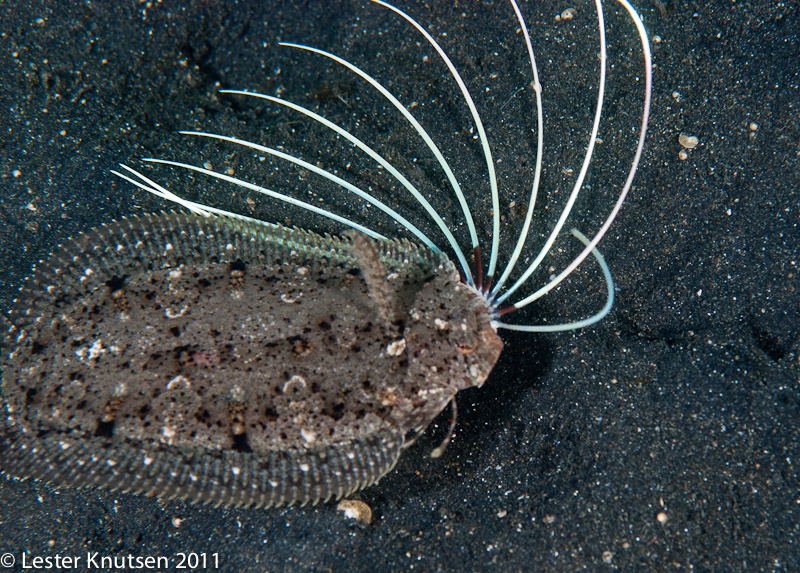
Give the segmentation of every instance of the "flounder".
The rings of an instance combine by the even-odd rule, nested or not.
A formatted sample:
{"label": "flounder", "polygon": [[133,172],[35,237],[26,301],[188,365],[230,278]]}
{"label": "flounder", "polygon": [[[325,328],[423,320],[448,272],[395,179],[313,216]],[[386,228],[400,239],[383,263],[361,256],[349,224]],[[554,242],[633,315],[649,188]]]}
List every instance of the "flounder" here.
{"label": "flounder", "polygon": [[483,384],[503,348],[482,299],[466,286],[449,260],[405,241],[379,241],[360,234],[346,238],[325,237],[303,230],[187,214],[167,213],[119,220],[68,242],[32,275],[11,315],[11,352],[3,356],[3,391],[7,412],[0,438],[3,470],[64,485],[93,486],[222,505],[269,506],[292,502],[306,503],[340,497],[375,482],[394,466],[400,454],[462,388]]}
{"label": "flounder", "polygon": [[[649,46],[641,18],[626,0],[617,0],[631,17],[641,38],[645,72],[643,113],[634,159],[614,207],[592,239],[572,231],[585,245],[580,254],[541,288],[513,302],[509,299],[537,269],[559,236],[582,187],[598,135],[606,73],[605,28],[601,1],[597,1],[601,58],[598,103],[584,161],[562,213],[538,254],[510,285],[529,233],[542,170],[542,138],[539,134],[531,196],[522,230],[504,270],[496,278],[500,208],[495,164],[483,125],[466,85],[437,41],[408,14],[380,0],[372,0],[410,23],[443,60],[467,103],[486,162],[493,206],[493,233],[488,267],[484,275],[476,229],[465,197],[442,153],[412,113],[378,81],[348,61],[323,50],[297,44],[282,44],[330,59],[365,80],[402,114],[442,167],[463,214],[471,238],[472,265],[445,222],[418,189],[385,158],[352,133],[307,108],[275,96],[222,90],[233,97],[258,98],[302,115],[361,149],[417,200],[445,238],[456,262],[401,213],[332,172],[279,150],[223,135],[189,132],[293,163],[336,184],[390,215],[417,240],[391,240],[365,225],[254,183],[209,168],[165,160],[147,160],[184,169],[284,201],[355,229],[337,237],[268,223],[184,199],[129,166],[116,173],[139,188],[187,208],[189,212],[130,217],[98,227],[64,243],[25,283],[9,314],[2,356],[4,418],[0,424],[0,472],[75,487],[92,486],[218,505],[267,507],[295,503],[312,503],[345,496],[380,479],[435,418],[463,388],[483,385],[503,348],[497,328],[531,331],[568,330],[592,324],[610,312],[614,284],[597,247],[628,193],[642,153],[650,108],[651,68]],[[521,325],[500,321],[502,315],[530,304],[557,286],[592,254],[602,269],[607,283],[607,305],[588,319],[561,324]],[[515,0],[511,1],[529,55],[540,132],[543,124],[542,91],[527,28]]]}

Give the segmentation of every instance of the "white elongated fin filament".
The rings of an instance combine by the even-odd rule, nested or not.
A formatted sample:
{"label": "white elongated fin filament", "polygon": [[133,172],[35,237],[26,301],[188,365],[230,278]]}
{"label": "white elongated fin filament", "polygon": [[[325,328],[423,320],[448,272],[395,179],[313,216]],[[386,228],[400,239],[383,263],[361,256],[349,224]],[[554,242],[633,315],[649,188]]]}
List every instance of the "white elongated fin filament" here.
{"label": "white elongated fin filament", "polygon": [[[465,277],[471,278],[471,271],[463,252],[452,233],[442,218],[429,202],[409,180],[393,166],[390,162],[353,134],[318,114],[304,107],[280,98],[258,93],[239,90],[220,90],[220,93],[254,97],[267,100],[280,105],[287,107],[307,116],[334,131],[358,147],[383,167],[408,190],[427,212],[445,236],[458,259]],[[437,251],[436,247],[430,247]]]}
{"label": "white elongated fin filament", "polygon": [[634,158],[621,192],[613,208],[597,233],[578,256],[556,277],[531,295],[513,304],[517,308],[521,308],[534,301],[553,289],[567,277],[591,254],[610,227],[622,206],[629,192],[642,156],[649,120],[652,95],[652,57],[648,37],[641,18],[627,0],[618,0],[627,10],[637,29],[641,41],[644,61],[645,83],[645,93],[639,137]]}
{"label": "white elongated fin filament", "polygon": [[[268,189],[209,170],[191,165],[177,162],[143,157],[143,161],[174,166],[198,172],[233,183],[328,218],[360,231],[372,237],[386,240],[384,236],[362,225],[318,207]],[[174,194],[137,171],[121,163],[120,167],[141,179],[144,183],[133,179],[125,174],[112,170],[114,174],[126,180],[141,189],[159,197],[182,206],[199,215],[208,216],[212,214],[250,222],[254,222],[267,225],[271,224],[260,220],[187,200]]]}
{"label": "white elongated fin filament", "polygon": [[515,267],[527,239],[531,224],[540,186],[542,169],[544,140],[543,106],[542,97],[542,87],[539,79],[538,70],[528,29],[521,12],[515,0],[510,0],[522,31],[532,70],[533,78],[533,86],[537,109],[537,147],[533,181],[526,216],[514,250],[500,278],[492,290],[492,295],[498,293],[505,283]]}
{"label": "white elongated fin filament", "polygon": [[[532,224],[532,216],[541,181],[543,137],[542,91],[529,34],[516,0],[510,0],[520,24],[533,71],[537,110],[537,155],[528,213],[511,257],[493,289],[484,297],[497,318],[507,310],[522,308],[548,293],[563,281],[591,254],[601,267],[608,289],[608,299],[602,310],[591,317],[580,321],[554,325],[519,325],[493,320],[495,327],[530,332],[549,332],[581,328],[596,323],[610,311],[614,298],[613,280],[597,245],[612,224],[628,194],[642,157],[652,101],[652,58],[647,34],[641,19],[628,0],[618,0],[633,20],[641,41],[645,67],[645,94],[639,137],[634,158],[619,196],[603,224],[590,241],[575,229],[571,231],[586,247],[558,275],[536,291],[500,311],[501,303],[522,286],[539,266],[561,232],[583,186],[598,138],[607,74],[607,47],[602,0],[595,0],[600,38],[600,75],[594,119],[581,169],[564,208],[541,250],[519,279],[501,295],[502,290],[519,260]],[[342,65],[368,82],[401,113],[435,156],[443,170],[458,200],[469,230],[473,251],[477,256],[480,252],[474,222],[462,191],[450,167],[429,135],[403,104],[376,80],[351,63],[324,50],[292,43],[279,44],[322,55]],[[469,264],[443,219],[411,183],[372,148],[347,131],[307,109],[278,98],[247,92],[225,90],[225,92],[260,97],[291,108],[330,128],[367,153],[401,183],[423,206],[449,241],[460,263],[469,284],[476,286]],[[495,269],[499,236],[499,198],[489,143],[477,111],[461,77],[436,41],[410,16],[382,0],[370,0],[399,14],[416,28],[439,53],[462,92],[475,122],[489,172],[494,209],[492,255],[487,276],[491,277]],[[395,211],[343,179],[298,158],[273,149],[230,137],[200,132],[182,132],[230,142],[277,156],[314,172],[376,205],[415,235],[429,248],[439,250],[423,233]],[[246,181],[194,165],[158,159],[143,159],[150,162],[173,166],[196,172],[252,190],[329,218],[373,237],[383,239],[382,235],[358,223],[315,206]],[[120,165],[128,174],[112,171],[139,188],[205,216],[217,215],[270,225],[262,221],[181,198],[129,167]]]}
{"label": "white elongated fin filament", "polygon": [[473,250],[479,246],[477,235],[473,219],[462,190],[454,175],[452,170],[440,151],[427,132],[405,106],[380,83],[364,71],[347,61],[333,54],[320,49],[292,43],[280,42],[279,45],[305,50],[324,56],[342,65],[361,77],[369,83],[383,95],[406,118],[434,155],[442,168],[459,202],[469,230]]}
{"label": "white elongated fin filament", "polygon": [[[579,329],[596,323],[603,319],[610,311],[614,302],[614,285],[612,276],[609,268],[604,258],[597,248],[593,247],[591,252],[597,261],[602,271],[607,287],[607,299],[605,304],[599,312],[589,318],[578,321],[567,323],[551,325],[520,325],[494,321],[491,323],[497,328],[503,328],[509,330],[514,330],[528,332],[555,332]],[[588,247],[591,241],[576,229],[572,228],[571,233]]]}
{"label": "white elongated fin filament", "polygon": [[120,163],[119,166],[141,180],[134,179],[118,171],[112,169],[110,172],[129,182],[138,188],[166,200],[177,204],[187,209],[192,213],[206,217],[212,216],[213,212],[213,208],[184,199],[174,194],[162,186],[159,185],[139,172],[125,165]]}
{"label": "white elongated fin filament", "polygon": [[557,222],[537,256],[518,280],[503,294],[497,298],[497,304],[500,304],[525,283],[537,268],[548,253],[564,225],[581,190],[590,165],[598,134],[601,119],[605,88],[607,61],[607,55],[604,16],[601,0],[596,0],[598,19],[598,25],[600,37],[600,73],[597,102],[591,133],[582,165],[580,171],[567,202]]}
{"label": "white elongated fin filament", "polygon": [[392,209],[373,196],[341,178],[323,169],[292,155],[264,146],[233,137],[203,132],[187,131],[180,131],[181,134],[220,140],[229,142],[275,156],[300,166],[329,180],[355,194],[386,213],[401,225],[405,227],[416,236],[430,249],[439,252],[438,247],[421,231],[396,211]]}
{"label": "white elongated fin filament", "polygon": [[456,82],[466,102],[477,129],[485,160],[490,181],[493,210],[493,219],[492,242],[490,260],[487,275],[490,279],[494,275],[497,262],[499,247],[500,221],[499,197],[497,181],[494,164],[487,136],[477,109],[464,81],[452,62],[436,40],[414,19],[405,12],[390,4],[381,0],[369,0],[372,2],[385,7],[399,15],[417,29],[437,52],[448,68],[452,77]]}

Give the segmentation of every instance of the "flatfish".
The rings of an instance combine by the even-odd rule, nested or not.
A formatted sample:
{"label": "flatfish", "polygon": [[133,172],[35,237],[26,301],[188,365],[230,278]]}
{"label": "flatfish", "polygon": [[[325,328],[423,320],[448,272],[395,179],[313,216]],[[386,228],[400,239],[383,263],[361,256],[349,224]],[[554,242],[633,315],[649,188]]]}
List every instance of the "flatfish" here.
{"label": "flatfish", "polygon": [[34,273],[11,314],[10,347],[3,357],[3,394],[7,410],[0,445],[3,470],[72,486],[88,485],[221,505],[270,506],[291,502],[308,503],[341,496],[373,483],[393,467],[399,455],[463,387],[483,384],[503,348],[483,301],[461,281],[450,260],[407,242],[375,240],[359,234],[342,238],[325,237],[302,230],[186,214],[167,213],[114,221],[68,242]]}
{"label": "flatfish", "polygon": [[[216,505],[258,507],[314,503],[347,495],[378,481],[449,403],[464,388],[483,385],[503,349],[497,328],[544,332],[580,328],[600,320],[612,308],[614,283],[596,247],[624,202],[641,157],[650,107],[651,73],[649,46],[640,17],[626,0],[619,0],[640,32],[645,66],[645,98],[635,156],[615,205],[592,239],[572,230],[585,248],[563,269],[530,294],[513,299],[551,250],[583,186],[598,134],[606,72],[605,30],[601,3],[597,1],[601,76],[597,110],[584,162],[557,223],[537,255],[516,270],[528,237],[542,169],[542,138],[538,142],[533,189],[523,228],[503,272],[498,268],[499,194],[488,138],[467,87],[437,41],[408,14],[384,2],[372,0],[414,27],[438,54],[467,102],[487,165],[493,208],[493,231],[488,268],[483,268],[479,241],[468,203],[444,156],[410,110],[373,77],[346,60],[320,49],[296,44],[283,45],[332,60],[371,85],[396,108],[438,160],[460,206],[472,246],[463,250],[442,218],[415,186],[378,152],[349,131],[305,107],[271,95],[221,90],[225,97],[257,98],[300,115],[362,150],[418,202],[448,243],[444,250],[398,211],[329,170],[277,149],[227,136],[200,132],[186,133],[294,164],[345,189],[389,215],[416,240],[390,239],[365,225],[225,172],[174,161],[147,159],[292,204],[352,228],[338,237],[272,224],[182,198],[127,165],[116,174],[140,188],[189,210],[126,218],[92,229],[64,243],[27,279],[6,318],[0,361],[5,415],[0,423],[0,470],[7,475],[78,487],[90,486]],[[607,304],[590,318],[561,324],[514,324],[500,318],[533,302],[559,285],[590,255],[600,264],[607,285]],[[515,1],[511,0],[529,54],[539,125],[542,121],[542,91],[525,22]]]}

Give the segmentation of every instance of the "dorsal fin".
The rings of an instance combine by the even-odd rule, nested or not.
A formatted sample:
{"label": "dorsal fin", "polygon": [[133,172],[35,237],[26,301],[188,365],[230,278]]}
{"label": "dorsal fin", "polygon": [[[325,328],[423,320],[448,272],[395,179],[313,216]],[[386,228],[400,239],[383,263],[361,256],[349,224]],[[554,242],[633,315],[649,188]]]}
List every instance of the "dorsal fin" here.
{"label": "dorsal fin", "polygon": [[3,456],[2,471],[18,477],[30,477],[61,486],[81,487],[92,486],[118,491],[227,507],[274,507],[284,505],[316,503],[341,498],[376,482],[393,468],[404,446],[404,436],[399,430],[387,428],[355,440],[311,449],[294,448],[282,451],[274,450],[264,455],[222,450],[215,455],[207,450],[193,452],[165,446],[148,452],[136,444],[119,441],[108,444],[99,439],[50,434],[39,437],[27,435],[6,423],[0,431],[0,450]]}

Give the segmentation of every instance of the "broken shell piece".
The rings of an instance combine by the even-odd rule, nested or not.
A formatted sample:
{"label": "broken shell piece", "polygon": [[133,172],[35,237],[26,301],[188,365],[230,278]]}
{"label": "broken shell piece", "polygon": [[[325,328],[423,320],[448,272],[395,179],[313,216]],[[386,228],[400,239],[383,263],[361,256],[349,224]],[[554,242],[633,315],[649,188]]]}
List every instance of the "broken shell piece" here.
{"label": "broken shell piece", "polygon": [[556,21],[568,20],[572,20],[576,15],[578,11],[574,8],[571,7],[564,10],[561,14],[556,17]]}
{"label": "broken shell piece", "polygon": [[370,524],[372,517],[372,512],[370,506],[363,501],[347,499],[342,499],[337,505],[337,509],[344,512],[345,517],[349,519],[354,519],[363,524]]}
{"label": "broken shell piece", "polygon": [[699,143],[698,137],[684,133],[680,133],[679,138],[678,137],[680,145],[686,149],[692,149],[696,147]]}

